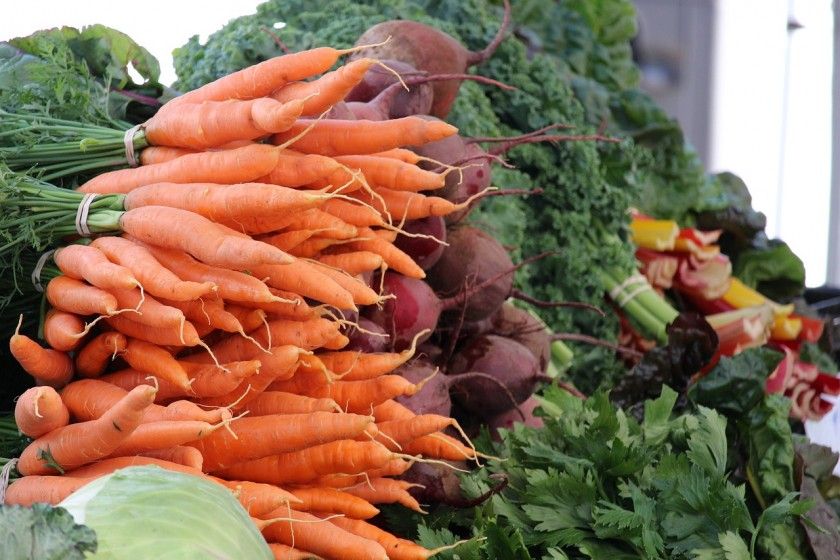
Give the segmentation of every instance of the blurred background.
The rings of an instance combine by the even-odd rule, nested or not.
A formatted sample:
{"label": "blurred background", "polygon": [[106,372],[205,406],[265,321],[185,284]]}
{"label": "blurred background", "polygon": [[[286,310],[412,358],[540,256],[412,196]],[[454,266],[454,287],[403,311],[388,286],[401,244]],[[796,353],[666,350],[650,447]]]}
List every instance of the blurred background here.
{"label": "blurred background", "polygon": [[[832,129],[840,131],[840,119],[832,118],[832,79],[837,45],[834,3],[840,0],[636,0],[640,31],[634,45],[636,58],[643,71],[643,87],[673,116],[677,118],[710,172],[729,170],[742,177],[752,192],[755,208],[767,214],[767,235],[784,239],[805,263],[808,287],[840,284],[840,209],[840,145],[832,153]],[[0,20],[0,38],[27,35],[38,29],[63,25],[78,27],[98,22],[125,32],[155,55],[161,63],[161,82],[168,85],[176,80],[170,52],[196,33],[203,39],[231,18],[253,12],[260,0],[180,0],[176,1],[146,0],[141,12],[107,0],[89,0],[80,4],[51,0],[20,4]],[[164,10],[170,17],[157,17]]]}

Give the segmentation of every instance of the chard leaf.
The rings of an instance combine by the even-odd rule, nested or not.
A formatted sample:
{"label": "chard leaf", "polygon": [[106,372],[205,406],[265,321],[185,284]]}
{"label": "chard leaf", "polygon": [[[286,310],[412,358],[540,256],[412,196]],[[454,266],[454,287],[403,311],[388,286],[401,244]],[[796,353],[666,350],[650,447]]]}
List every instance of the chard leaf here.
{"label": "chard leaf", "polygon": [[92,553],[97,551],[97,538],[93,530],[83,525],[77,525],[68,511],[63,508],[37,503],[30,507],[0,505],[0,545],[3,558],[15,559],[50,560],[83,560],[88,552]]}

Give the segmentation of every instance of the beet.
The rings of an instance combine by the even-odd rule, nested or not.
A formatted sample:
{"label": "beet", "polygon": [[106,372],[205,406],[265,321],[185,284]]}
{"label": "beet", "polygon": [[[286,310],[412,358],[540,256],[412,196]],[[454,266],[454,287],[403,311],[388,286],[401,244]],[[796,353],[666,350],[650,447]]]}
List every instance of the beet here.
{"label": "beet", "polygon": [[449,394],[449,385],[447,377],[443,374],[439,373],[430,378],[438,368],[429,360],[422,358],[417,358],[395,370],[393,373],[401,375],[411,382],[415,384],[428,379],[420,391],[409,397],[400,397],[396,400],[417,414],[437,414],[443,416],[450,416],[452,404]]}
{"label": "beet", "polygon": [[[465,74],[468,67],[485,61],[491,56],[504,38],[510,14],[509,5],[505,1],[505,16],[497,35],[484,50],[476,52],[469,51],[455,39],[449,35],[435,28],[418,22],[407,20],[393,20],[380,23],[370,28],[361,35],[356,42],[356,46],[380,44],[377,46],[365,48],[351,54],[351,59],[368,57],[380,60],[396,60],[408,64],[417,70],[430,75],[439,74]],[[434,98],[430,114],[442,118],[447,116],[456,98],[461,80],[448,80],[434,83],[433,88]]]}
{"label": "beet", "polygon": [[[532,395],[542,375],[537,358],[524,346],[513,340],[495,335],[482,335],[469,340],[465,346],[454,355],[449,365],[448,373],[455,378],[450,383],[453,399],[467,410],[484,418],[489,418],[515,407]],[[475,375],[476,371],[486,375]]]}
{"label": "beet", "polygon": [[518,342],[530,350],[533,355],[537,358],[540,370],[545,373],[550,357],[550,333],[540,320],[527,311],[516,307],[508,303],[504,303],[490,320],[490,330],[497,335],[510,338]]}
{"label": "beet", "polygon": [[383,295],[392,294],[397,297],[386,300],[381,307],[371,306],[367,308],[366,314],[369,319],[380,326],[391,336],[393,348],[398,351],[408,348],[417,334],[426,329],[430,331],[419,339],[418,343],[427,340],[437,325],[441,310],[441,303],[435,293],[424,281],[406,277],[397,273],[387,272],[384,277],[383,288]]}
{"label": "beet", "polygon": [[[464,500],[460,489],[461,483],[455,470],[444,465],[418,462],[399,478],[420,485],[409,490],[412,496],[422,504],[438,503],[451,504],[459,504]],[[461,469],[466,469],[466,463],[451,463]]]}
{"label": "beet", "polygon": [[[394,73],[379,65],[375,65],[366,72],[361,82],[352,89],[344,99],[348,102],[369,102],[391,85],[398,82]],[[379,58],[380,62],[392,70],[398,73],[404,79],[411,76],[422,75],[412,64],[400,60]]]}
{"label": "beet", "polygon": [[357,321],[359,326],[366,331],[370,331],[375,334],[364,332],[356,328],[351,328],[348,334],[349,342],[342,350],[350,350],[361,351],[366,353],[383,352],[387,351],[390,344],[387,334],[381,326],[361,316]]}
{"label": "beet", "polygon": [[355,120],[357,119],[348,103],[342,102],[338,102],[330,109],[326,117],[327,119],[346,120]]}
{"label": "beet", "polygon": [[513,269],[513,264],[508,253],[502,245],[488,234],[474,227],[464,226],[449,231],[447,235],[448,245],[437,263],[429,272],[427,279],[430,285],[439,292],[458,293],[467,290],[471,287],[498,278],[466,298],[464,316],[465,321],[478,321],[492,315],[510,295],[513,287],[513,274],[504,274],[505,271]]}
{"label": "beet", "polygon": [[[395,246],[410,256],[423,270],[427,271],[435,265],[443,253],[445,245],[432,239],[399,235],[395,241]],[[408,221],[402,228],[406,233],[430,235],[443,242],[446,242],[446,226],[443,218],[438,216],[432,216],[422,219]]]}
{"label": "beet", "polygon": [[536,397],[531,396],[520,404],[519,409],[512,409],[495,416],[487,422],[495,437],[499,429],[511,429],[515,423],[535,428],[541,428],[544,424],[542,418],[534,415],[534,411],[540,404]]}

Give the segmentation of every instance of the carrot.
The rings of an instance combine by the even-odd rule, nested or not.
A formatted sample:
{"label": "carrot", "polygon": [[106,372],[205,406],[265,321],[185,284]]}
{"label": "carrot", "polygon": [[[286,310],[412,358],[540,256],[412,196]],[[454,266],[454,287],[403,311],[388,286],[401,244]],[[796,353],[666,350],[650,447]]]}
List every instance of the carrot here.
{"label": "carrot", "polygon": [[[195,387],[183,388],[165,379],[136,368],[126,368],[101,376],[101,380],[127,391],[141,385],[156,385],[158,389],[156,402],[161,403],[186,397],[199,397],[204,398],[225,397],[239,387],[247,377],[220,372],[215,375],[209,375],[192,377]],[[252,364],[255,362],[234,362],[234,364]],[[244,368],[226,364],[237,370],[241,370]],[[251,372],[257,368],[252,365]],[[231,398],[224,404],[229,404]]]}
{"label": "carrot", "polygon": [[[445,216],[466,207],[467,202],[456,204],[442,198],[409,191],[401,191],[382,188],[376,190],[377,198],[364,191],[355,192],[348,195],[364,203],[372,206],[383,214],[389,215],[396,220],[406,219],[410,220],[426,218],[432,216]],[[322,208],[327,208],[326,203]]]}
{"label": "carrot", "polygon": [[240,361],[224,364],[223,368],[212,364],[197,364],[184,361],[178,362],[187,372],[191,381],[190,394],[199,397],[216,397],[225,395],[234,390],[245,380],[260,373],[261,363],[258,359],[257,360]]}
{"label": "carrot", "polygon": [[321,47],[275,57],[227,75],[174,99],[165,105],[161,110],[167,112],[186,103],[199,103],[205,101],[218,101],[230,99],[252,99],[267,96],[289,83],[298,81],[329,70],[337,61],[341,55],[353,52],[353,49],[338,50],[328,47]]}
{"label": "carrot", "polygon": [[243,326],[235,316],[229,312],[225,310],[223,300],[206,298],[186,302],[161,299],[161,303],[179,309],[190,322],[197,326],[202,325],[208,326],[228,332],[238,332],[242,330]]}
{"label": "carrot", "polygon": [[174,421],[162,421],[141,423],[111,454],[111,456],[125,456],[142,454],[148,451],[173,447],[197,440],[213,432],[220,424],[214,426],[208,423],[199,421],[176,420]]}
{"label": "carrot", "polygon": [[228,481],[212,477],[232,491],[237,498],[251,516],[259,517],[281,507],[286,507],[291,503],[300,501],[295,495],[274,485],[245,481]]}
{"label": "carrot", "polygon": [[84,321],[76,315],[72,313],[50,309],[47,313],[43,323],[44,334],[44,338],[50,347],[56,350],[67,352],[73,350],[79,346],[82,341],[82,337],[86,334]]}
{"label": "carrot", "polygon": [[197,214],[184,210],[162,206],[145,206],[126,211],[120,218],[120,227],[130,236],[146,243],[187,252],[205,264],[238,270],[264,264],[282,265],[292,262],[293,258],[271,245],[257,241],[222,233],[213,222]]}
{"label": "carrot", "polygon": [[352,295],[339,285],[330,277],[323,273],[310,263],[299,260],[287,265],[263,266],[253,267],[253,273],[260,278],[264,278],[266,283],[272,287],[304,296],[336,307],[340,309],[356,309]]}
{"label": "carrot", "polygon": [[261,237],[260,236],[259,240],[274,246],[284,251],[288,252],[292,249],[310,238],[319,234],[323,230],[293,230]]}
{"label": "carrot", "polygon": [[389,399],[375,406],[373,410],[375,416],[378,423],[396,420],[409,420],[415,417],[416,413],[404,405],[396,401]]}
{"label": "carrot", "polygon": [[134,322],[155,327],[172,326],[179,327],[187,320],[181,309],[163,304],[152,296],[147,295],[137,288],[127,290],[113,289],[109,292],[117,299],[119,307],[131,310],[128,316]]}
{"label": "carrot", "polygon": [[265,391],[248,404],[248,408],[250,416],[263,416],[275,414],[290,414],[319,412],[335,412],[341,410],[333,399],[319,399],[282,391]]}
{"label": "carrot", "polygon": [[411,541],[399,538],[365,521],[343,517],[335,517],[328,521],[354,535],[374,541],[381,545],[385,550],[389,560],[425,560],[435,553]]}
{"label": "carrot", "polygon": [[286,226],[286,230],[316,230],[320,231],[320,235],[326,237],[332,235],[336,238],[341,239],[349,239],[357,236],[357,228],[326,212],[317,208],[313,208],[295,215],[290,220]]}
{"label": "carrot", "polygon": [[17,465],[18,471],[24,476],[34,474],[49,474],[54,471],[65,472],[105,457],[115,450],[140,423],[146,408],[153,402],[156,390],[149,386],[142,386],[132,390],[113,407],[97,420],[72,424],[54,430],[32,442],[24,450]]}
{"label": "carrot", "polygon": [[19,431],[28,437],[36,438],[69,423],[69,411],[63,403],[60,396],[52,387],[46,386],[28,388],[18,398],[15,405],[14,418]]}
{"label": "carrot", "polygon": [[400,375],[384,375],[373,379],[357,381],[338,381],[327,386],[323,386],[303,394],[318,398],[333,398],[343,410],[347,410],[351,412],[362,411],[369,411],[371,406],[375,406],[387,400],[400,396],[409,396],[419,390],[419,385],[412,384]]}
{"label": "carrot", "polygon": [[432,414],[422,414],[409,419],[385,421],[376,424],[380,434],[376,440],[390,448],[396,444],[406,444],[420,437],[441,431],[450,426],[454,425],[454,420],[449,417]]}
{"label": "carrot", "polygon": [[462,461],[466,459],[472,460],[476,459],[476,455],[475,451],[458,440],[443,433],[434,433],[416,439],[403,445],[403,452],[412,455],[421,455],[432,458],[453,461]]}
{"label": "carrot", "polygon": [[282,144],[298,136],[311,126],[311,130],[290,145],[297,151],[319,154],[328,156],[362,154],[370,154],[404,146],[417,146],[442,139],[457,133],[457,128],[442,121],[425,119],[413,116],[383,121],[356,120],[352,121],[329,119],[314,121],[310,119],[300,119],[287,131],[274,135],[273,143]]}
{"label": "carrot", "polygon": [[308,116],[317,116],[344,99],[347,95],[363,78],[368,69],[377,64],[376,60],[369,58],[361,58],[352,61],[331,72],[326,73],[317,79],[309,81],[299,81],[287,84],[274,92],[271,96],[275,100],[286,102],[296,99],[305,99],[302,114]]}
{"label": "carrot", "polygon": [[218,286],[218,293],[224,299],[229,299],[237,301],[269,302],[276,301],[276,297],[270,293],[266,285],[257,278],[244,273],[211,266],[199,262],[185,252],[144,244],[145,248],[166,267],[183,278],[197,282],[209,282]]}
{"label": "carrot", "polygon": [[84,316],[91,315],[112,315],[118,311],[118,304],[116,298],[108,292],[63,275],[56,277],[49,281],[46,288],[46,297],[51,306],[59,310]]}
{"label": "carrot", "polygon": [[9,347],[12,355],[26,372],[35,378],[38,383],[56,388],[62,387],[68,383],[74,374],[74,368],[72,359],[67,353],[56,350],[43,348],[36,342],[27,336],[19,333],[23,318],[21,314],[15,333],[9,340]]}
{"label": "carrot", "polygon": [[[204,457],[206,471],[213,472],[244,461],[291,452],[307,447],[358,436],[364,432],[372,423],[372,417],[352,414],[340,414],[324,412],[315,412],[302,414],[244,417],[231,424],[231,431],[219,430],[198,441],[189,444],[199,449]],[[237,477],[232,478],[273,483],[269,480],[261,480],[247,476]]]}
{"label": "carrot", "polygon": [[287,130],[301,113],[304,107],[303,100],[290,100],[285,103],[269,98],[260,98],[246,101],[237,100],[207,101],[182,105],[178,111],[162,111],[144,123],[146,139],[151,145],[198,149],[215,148],[232,141],[257,139],[269,133]]}
{"label": "carrot", "polygon": [[321,237],[316,235],[306,240],[293,247],[288,253],[298,258],[311,258],[317,256],[322,251],[334,245],[342,245],[350,242],[350,240],[345,240],[326,237]]}
{"label": "carrot", "polygon": [[316,555],[293,547],[278,543],[268,543],[275,560],[323,560],[321,557]]}
{"label": "carrot", "polygon": [[351,252],[321,254],[316,258],[319,262],[329,267],[340,269],[353,276],[380,269],[384,261],[381,255],[368,251],[349,251]]}
{"label": "carrot", "polygon": [[366,483],[372,479],[396,476],[400,476],[409,470],[414,463],[401,458],[394,458],[389,461],[382,467],[368,470],[363,474],[356,475],[338,474],[323,476],[308,484],[312,485],[327,486],[342,489],[359,484]]}
{"label": "carrot", "polygon": [[199,282],[183,281],[156,259],[148,249],[121,237],[106,236],[98,238],[92,242],[92,246],[97,247],[113,261],[126,267],[136,276],[143,286],[146,292],[154,296],[179,301],[191,301],[215,292],[217,288],[214,283],[203,281]]}
{"label": "carrot", "polygon": [[[72,416],[77,421],[90,421],[101,417],[127,394],[127,390],[102,380],[92,379],[76,380],[66,386],[60,393],[63,402]],[[142,421],[149,422],[175,420],[197,420],[214,424],[230,416],[227,411],[219,410],[204,410],[196,404],[182,400],[173,402],[166,406],[152,404],[147,408]]]}
{"label": "carrot", "polygon": [[350,242],[346,245],[346,249],[357,251],[369,251],[380,255],[388,266],[398,272],[408,277],[420,279],[425,278],[425,273],[422,268],[417,265],[411,257],[396,247],[392,242],[382,239],[372,230],[368,228],[363,228],[360,232],[362,239]]}
{"label": "carrot", "polygon": [[445,183],[445,175],[425,170],[400,160],[372,155],[344,155],[335,157],[336,161],[352,169],[357,169],[361,171],[369,185],[375,189],[386,188],[401,191],[422,191],[438,189],[443,187]]}
{"label": "carrot", "polygon": [[277,288],[268,288],[273,295],[287,301],[277,301],[269,303],[260,303],[245,301],[230,301],[239,307],[250,308],[257,307],[265,311],[270,318],[282,318],[303,321],[317,317],[317,309],[309,306],[304,299],[297,294],[276,289]]}
{"label": "carrot", "polygon": [[268,543],[278,542],[288,546],[311,552],[328,560],[389,560],[382,546],[371,540],[359,537],[306,512],[288,511],[284,508],[280,508],[262,517],[267,518],[289,518],[293,521],[278,521],[260,528]]}
{"label": "carrot", "polygon": [[382,215],[375,207],[373,208],[338,198],[334,198],[329,200],[322,205],[320,209],[339,219],[351,225],[359,227],[380,226],[385,225]]}
{"label": "carrot", "polygon": [[185,322],[183,326],[155,327],[139,323],[123,315],[118,315],[105,318],[106,323],[112,328],[129,337],[162,346],[186,346],[190,347],[202,344],[195,327],[189,322]]}
{"label": "carrot", "polygon": [[53,259],[63,275],[76,280],[84,280],[96,287],[107,290],[112,289],[131,289],[140,285],[138,281],[129,269],[109,261],[105,253],[94,246],[73,244],[58,249],[53,255]]}
{"label": "carrot", "polygon": [[252,144],[240,148],[218,151],[187,154],[167,162],[102,173],[89,180],[77,189],[79,192],[104,194],[115,193],[126,193],[142,185],[164,182],[190,183],[207,182],[215,182],[229,184],[252,181],[269,173],[277,164],[277,148],[260,144]]}
{"label": "carrot", "polygon": [[424,159],[415,152],[411,150],[402,148],[395,148],[390,150],[374,153],[369,155],[386,158],[391,158],[411,164],[418,164]]}
{"label": "carrot", "polygon": [[314,154],[304,154],[290,150],[284,150],[279,153],[276,166],[266,175],[256,180],[260,182],[284,186],[293,188],[311,184],[321,179],[328,177],[335,171],[341,168],[340,164],[331,158]]}
{"label": "carrot", "polygon": [[34,475],[20,478],[13,480],[6,490],[4,504],[30,507],[36,503],[44,503],[56,505],[78,489],[95,479],[87,478],[63,476]]}
{"label": "carrot", "polygon": [[201,471],[203,467],[203,458],[197,449],[187,446],[180,445],[167,448],[146,450],[138,455],[145,457],[155,458],[179,464]]}
{"label": "carrot", "polygon": [[127,343],[126,337],[121,333],[113,331],[108,331],[99,334],[85,344],[74,356],[76,373],[82,377],[97,377],[103,373],[112,359],[125,350]]}
{"label": "carrot", "polygon": [[314,208],[329,199],[331,195],[302,190],[296,190],[278,185],[252,182],[233,185],[224,185],[213,183],[197,183],[181,184],[164,182],[138,187],[126,195],[123,206],[127,210],[149,206],[163,206],[188,210],[216,222],[224,221],[229,222],[252,217],[285,212],[296,212]]}
{"label": "carrot", "polygon": [[362,281],[341,270],[329,267],[318,261],[307,261],[311,268],[323,275],[328,277],[351,295],[355,304],[364,305],[371,305],[379,303],[382,301],[379,295]]}
{"label": "carrot", "polygon": [[154,344],[129,337],[127,345],[122,357],[131,367],[169,382],[180,388],[188,391],[191,385],[191,381],[182,365],[170,354]]}
{"label": "carrot", "polygon": [[350,342],[348,337],[340,333],[336,333],[334,336],[324,343],[323,348],[327,350],[339,350],[347,346]]}
{"label": "carrot", "polygon": [[391,504],[398,503],[417,512],[424,513],[416,499],[408,493],[408,489],[417,485],[406,481],[389,478],[375,478],[368,482],[343,489],[344,492],[361,498],[372,504]]}
{"label": "carrot", "polygon": [[292,508],[299,511],[343,514],[356,519],[368,519],[378,514],[379,510],[364,499],[343,491],[327,487],[311,487],[292,490],[292,494],[303,502],[292,506]]}
{"label": "carrot", "polygon": [[357,351],[325,352],[318,355],[328,369],[338,372],[346,372],[342,379],[346,381],[357,381],[375,378],[388,373],[407,362],[415,353],[414,346],[399,353],[361,353]]}
{"label": "carrot", "polygon": [[168,162],[185,155],[196,153],[196,150],[181,148],[177,148],[162,146],[150,146],[143,149],[140,153],[140,161],[141,165],[150,165]]}

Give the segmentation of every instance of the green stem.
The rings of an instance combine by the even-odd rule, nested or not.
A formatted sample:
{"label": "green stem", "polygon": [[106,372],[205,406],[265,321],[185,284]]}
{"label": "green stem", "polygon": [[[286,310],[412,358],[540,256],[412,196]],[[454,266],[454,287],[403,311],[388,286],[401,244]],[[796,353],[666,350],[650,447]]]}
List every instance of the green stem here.
{"label": "green stem", "polygon": [[[655,338],[658,342],[663,344],[667,342],[667,337],[665,329],[666,324],[649,311],[637,301],[637,297],[622,303],[622,308],[633,321],[641,327],[646,335]],[[620,285],[620,281],[603,270],[597,270],[599,275],[606,290],[611,291]]]}

